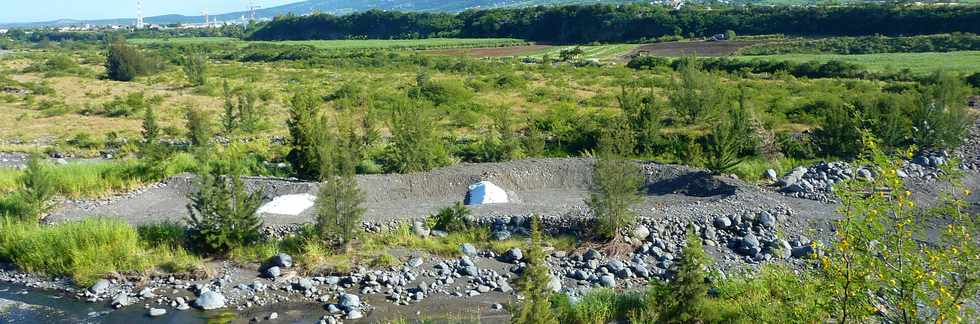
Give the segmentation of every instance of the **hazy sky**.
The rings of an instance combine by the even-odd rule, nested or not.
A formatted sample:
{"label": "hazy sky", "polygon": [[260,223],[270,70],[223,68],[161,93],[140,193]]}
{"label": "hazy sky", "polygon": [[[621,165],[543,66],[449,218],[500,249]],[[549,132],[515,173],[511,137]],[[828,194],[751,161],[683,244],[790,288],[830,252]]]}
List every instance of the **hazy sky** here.
{"label": "hazy sky", "polygon": [[[25,22],[46,21],[64,18],[81,19],[132,18],[136,16],[137,0],[0,0],[0,22]],[[152,16],[170,14],[199,15],[204,10],[214,14],[247,10],[250,0],[143,0],[144,16]],[[254,0],[254,3],[265,8],[300,1],[298,0]]]}

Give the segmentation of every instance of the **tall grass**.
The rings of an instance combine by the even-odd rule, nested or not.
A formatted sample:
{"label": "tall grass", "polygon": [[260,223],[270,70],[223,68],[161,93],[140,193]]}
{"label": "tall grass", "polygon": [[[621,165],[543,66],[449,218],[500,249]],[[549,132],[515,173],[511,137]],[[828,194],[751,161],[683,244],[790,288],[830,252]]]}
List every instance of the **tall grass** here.
{"label": "tall grass", "polygon": [[79,285],[89,285],[99,278],[109,274],[124,273],[143,274],[158,267],[162,270],[171,271],[186,271],[200,264],[200,260],[179,247],[175,248],[149,245],[141,241],[135,228],[119,220],[93,218],[80,221],[48,226],[29,222],[19,222],[5,218],[0,224],[0,260],[12,263],[22,270],[28,272],[71,277]]}
{"label": "tall grass", "polygon": [[[70,163],[65,165],[47,165],[45,169],[55,180],[55,187],[58,194],[71,198],[83,198],[103,196],[113,192],[132,190],[144,184],[155,181],[179,173],[193,170],[197,164],[190,154],[183,153],[174,155],[162,163],[155,165],[149,165],[144,161],[133,159],[110,161]],[[17,190],[18,183],[17,179],[22,175],[22,171],[3,167],[0,171],[0,193],[12,192]]]}

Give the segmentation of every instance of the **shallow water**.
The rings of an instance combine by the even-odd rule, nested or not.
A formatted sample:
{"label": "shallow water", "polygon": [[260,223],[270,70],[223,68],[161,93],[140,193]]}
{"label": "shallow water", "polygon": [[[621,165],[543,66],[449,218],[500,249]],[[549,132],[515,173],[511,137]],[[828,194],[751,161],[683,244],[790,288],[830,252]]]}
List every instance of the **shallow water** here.
{"label": "shallow water", "polygon": [[[218,322],[247,322],[254,317],[264,318],[274,310],[253,310],[238,314],[229,311],[219,312],[204,312],[196,310],[178,311],[166,306],[168,313],[160,317],[152,318],[147,315],[148,310],[137,304],[121,310],[113,310],[100,303],[90,303],[63,296],[59,292],[31,289],[0,282],[0,323],[101,323],[112,324],[159,323],[188,324]],[[318,305],[297,304],[293,305],[278,305],[279,323],[309,323],[318,321],[323,312],[315,309]]]}

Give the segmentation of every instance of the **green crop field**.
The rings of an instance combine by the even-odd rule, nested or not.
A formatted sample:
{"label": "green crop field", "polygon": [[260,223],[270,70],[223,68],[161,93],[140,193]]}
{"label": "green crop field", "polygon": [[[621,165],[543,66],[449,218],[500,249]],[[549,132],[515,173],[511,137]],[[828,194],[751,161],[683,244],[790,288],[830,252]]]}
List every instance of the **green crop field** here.
{"label": "green crop field", "polygon": [[[585,53],[579,57],[585,59],[610,60],[617,58],[628,53],[639,46],[639,44],[609,44],[611,45],[579,46],[579,48]],[[526,56],[540,58],[546,55],[548,55],[553,58],[558,58],[562,51],[567,50],[574,49],[576,46],[559,46],[557,47],[552,47],[540,52],[534,53]]]}
{"label": "green crop field", "polygon": [[927,53],[894,53],[851,55],[829,54],[795,54],[752,56],[742,56],[738,58],[750,60],[758,59],[767,60],[784,60],[800,62],[815,61],[825,62],[832,60],[836,60],[859,64],[873,71],[883,71],[888,69],[897,70],[908,68],[914,73],[928,73],[938,69],[942,69],[953,72],[966,73],[980,72],[980,51],[959,51],[940,53],[933,52]]}
{"label": "green crop field", "polygon": [[180,45],[205,44],[234,44],[241,47],[253,44],[305,45],[323,49],[427,49],[450,48],[510,46],[524,45],[528,42],[518,39],[496,38],[482,39],[478,38],[472,39],[439,38],[423,39],[377,40],[320,40],[272,42],[264,41],[246,41],[234,38],[222,37],[190,37],[186,38],[154,39],[130,39],[130,43],[142,45],[176,44]]}

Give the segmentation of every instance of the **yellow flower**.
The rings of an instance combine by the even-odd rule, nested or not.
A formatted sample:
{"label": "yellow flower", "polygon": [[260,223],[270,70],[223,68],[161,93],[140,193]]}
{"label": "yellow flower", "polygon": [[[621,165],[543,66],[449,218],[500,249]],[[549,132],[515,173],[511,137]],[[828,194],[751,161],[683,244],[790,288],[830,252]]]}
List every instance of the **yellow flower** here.
{"label": "yellow flower", "polygon": [[937,305],[935,306],[940,306],[942,305],[942,301],[938,298],[934,300],[934,303]]}

